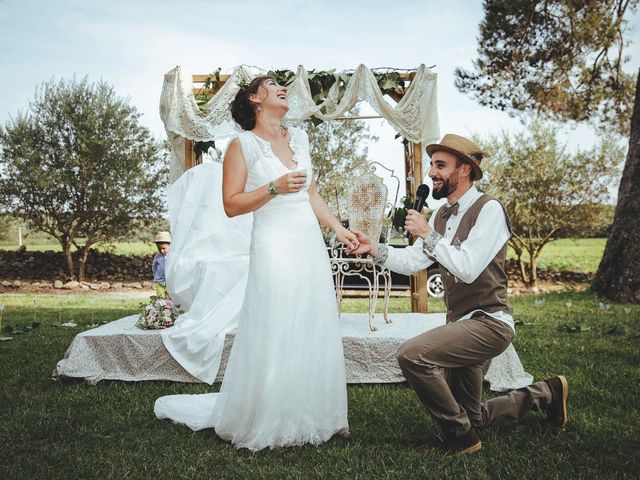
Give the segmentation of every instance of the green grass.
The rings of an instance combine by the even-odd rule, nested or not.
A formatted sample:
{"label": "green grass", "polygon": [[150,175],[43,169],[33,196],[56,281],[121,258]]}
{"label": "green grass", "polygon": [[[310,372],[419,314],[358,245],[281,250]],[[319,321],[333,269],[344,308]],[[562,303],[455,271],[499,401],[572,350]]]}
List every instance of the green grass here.
{"label": "green grass", "polygon": [[[606,242],[605,238],[587,238],[585,239],[560,239],[546,245],[543,249],[539,257],[538,266],[545,268],[554,268],[560,270],[579,270],[585,272],[596,272],[603,254]],[[515,258],[511,247],[508,252],[508,258]],[[528,254],[523,257],[528,260]]]}
{"label": "green grass", "polygon": [[[152,242],[145,243],[143,242],[117,242],[111,245],[100,245],[95,248],[100,251],[111,251],[118,254],[125,255],[145,255],[157,252],[157,246]],[[44,243],[26,244],[28,251],[51,251],[60,252],[62,251],[59,243],[52,241],[48,241]],[[0,242],[0,250],[16,250],[19,246],[14,243]]]}
{"label": "green grass", "polygon": [[[590,292],[567,292],[511,299],[520,325],[514,342],[526,370],[539,379],[562,372],[571,380],[570,425],[566,432],[547,425],[539,413],[532,413],[518,427],[482,432],[483,450],[465,458],[444,458],[436,453],[416,454],[411,447],[433,438],[436,429],[407,385],[357,385],[348,387],[351,438],[347,441],[335,439],[319,447],[292,448],[248,454],[220,441],[212,431],[191,432],[187,428],[154,418],[153,403],[161,394],[210,392],[209,386],[159,382],[132,383],[109,381],[92,386],[80,381],[53,381],[48,377],[75,335],[93,323],[113,320],[137,311],[139,300],[80,295],[68,296],[3,295],[4,324],[27,325],[37,320],[42,325],[7,342],[0,342],[0,479],[70,478],[272,478],[283,479],[318,478],[362,479],[411,478],[541,478],[548,479],[637,478],[640,470],[639,412],[640,384],[640,305],[602,305]],[[345,311],[365,311],[366,299],[346,299]],[[392,311],[408,311],[408,298],[392,300]],[[77,328],[65,329],[52,326],[59,318],[80,324]],[[442,310],[442,303],[432,302],[433,309]],[[606,332],[617,326],[616,335]]]}

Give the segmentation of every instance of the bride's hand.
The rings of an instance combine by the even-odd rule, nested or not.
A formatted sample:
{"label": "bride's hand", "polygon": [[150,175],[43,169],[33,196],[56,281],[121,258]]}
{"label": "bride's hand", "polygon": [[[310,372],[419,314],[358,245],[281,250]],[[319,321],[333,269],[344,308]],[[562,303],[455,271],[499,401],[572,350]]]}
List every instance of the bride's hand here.
{"label": "bride's hand", "polygon": [[355,250],[360,246],[360,242],[354,233],[343,227],[342,227],[336,231],[336,238],[347,246],[346,253],[350,253]]}
{"label": "bride's hand", "polygon": [[279,193],[294,193],[298,192],[302,189],[306,182],[306,171],[296,171],[291,173],[286,174],[280,177],[273,182],[274,186],[278,189]]}
{"label": "bride's hand", "polygon": [[358,255],[368,254],[372,256],[377,256],[377,245],[374,245],[371,241],[366,235],[356,229],[351,232],[356,236],[359,244],[357,248],[349,252]]}

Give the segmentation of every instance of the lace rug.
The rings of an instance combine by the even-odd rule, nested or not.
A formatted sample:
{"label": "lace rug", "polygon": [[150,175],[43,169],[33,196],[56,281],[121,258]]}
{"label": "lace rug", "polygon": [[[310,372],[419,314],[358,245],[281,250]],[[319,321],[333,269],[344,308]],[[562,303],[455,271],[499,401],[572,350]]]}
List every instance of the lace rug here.
{"label": "lace rug", "polygon": [[[91,384],[103,380],[145,381],[150,380],[164,380],[195,383],[199,381],[180,366],[164,347],[158,330],[142,330],[135,327],[138,315],[133,315],[81,333],[74,338],[63,359],[58,362],[52,374],[53,377],[65,377],[82,378]],[[393,324],[385,324],[380,315],[376,315],[375,324],[378,330],[372,333],[368,327],[367,314],[343,314],[341,319],[347,383],[392,383],[405,381],[396,361],[396,349],[401,342],[445,323],[444,314],[426,314],[408,313],[390,315]],[[504,391],[525,386],[533,383],[533,377],[525,372],[514,348],[511,344],[504,353],[492,361],[485,377],[490,383],[493,391]],[[226,336],[222,360],[216,381],[220,381],[224,372],[235,332],[229,332]]]}

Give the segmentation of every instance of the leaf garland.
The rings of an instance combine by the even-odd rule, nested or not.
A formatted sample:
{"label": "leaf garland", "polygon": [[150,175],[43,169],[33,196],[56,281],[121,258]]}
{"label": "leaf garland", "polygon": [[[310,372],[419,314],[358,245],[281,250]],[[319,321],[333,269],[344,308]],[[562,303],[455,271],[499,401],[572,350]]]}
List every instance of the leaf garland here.
{"label": "leaf garland", "polygon": [[[350,71],[341,72],[336,76],[336,69],[326,71],[313,69],[308,72],[308,80],[312,99],[317,106],[321,104],[326,100],[332,86],[338,80],[338,102],[342,99],[352,75]],[[399,71],[388,69],[373,73],[383,95],[401,95],[405,93],[407,86],[405,81],[401,79],[401,75]],[[218,67],[212,74],[208,76],[203,85],[194,95],[199,110],[205,114],[208,113],[207,102],[212,98],[222,85],[221,78],[221,67]],[[267,75],[274,77],[279,84],[286,86],[290,85],[295,77],[295,71],[282,69],[268,71]],[[211,147],[215,147],[215,142],[195,142],[196,157],[205,152]],[[317,126],[324,122],[316,117],[309,119],[313,125]],[[322,113],[327,113],[323,107]],[[397,133],[396,138],[401,135]]]}
{"label": "leaf garland", "polygon": [[[326,100],[332,86],[338,80],[338,102],[342,99],[352,75],[350,71],[341,72],[337,74],[335,69],[326,71],[313,69],[308,72],[308,80],[312,98],[315,104],[319,105]],[[402,80],[399,71],[388,69],[382,71],[374,71],[374,76],[383,95],[402,95],[406,90],[408,81]],[[206,103],[210,100],[221,85],[221,70],[219,66],[206,80],[195,96],[198,107],[203,113],[207,112]],[[280,85],[289,86],[295,78],[295,71],[282,69],[268,71],[267,75],[273,76]]]}

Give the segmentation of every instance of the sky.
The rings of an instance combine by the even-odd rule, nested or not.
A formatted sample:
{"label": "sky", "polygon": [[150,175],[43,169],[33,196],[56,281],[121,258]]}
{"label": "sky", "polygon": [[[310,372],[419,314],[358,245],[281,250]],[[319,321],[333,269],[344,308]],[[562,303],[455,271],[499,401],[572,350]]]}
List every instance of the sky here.
{"label": "sky", "polygon": [[[26,108],[38,85],[51,79],[88,76],[90,80],[105,80],[143,113],[141,121],[159,139],[165,135],[158,111],[159,99],[164,74],[178,64],[190,73],[209,73],[220,67],[227,73],[240,63],[265,68],[287,68],[293,70],[302,63],[307,69],[352,69],[362,63],[370,67],[414,68],[423,63],[433,67],[438,76],[438,103],[441,134],[484,135],[520,129],[520,122],[505,113],[482,107],[454,87],[455,67],[470,67],[476,54],[479,25],[483,17],[482,2],[478,0],[333,1],[280,0],[276,2],[249,0],[173,0],[0,0],[0,123]],[[402,169],[402,150],[398,141],[393,140],[395,131],[382,120],[367,121],[380,141],[369,146],[370,158],[393,168]],[[632,58],[624,69],[633,73],[640,67],[640,16],[637,12],[631,20],[631,44],[625,52]],[[563,131],[563,138],[571,149],[592,147],[595,137],[592,128],[582,126]]]}

